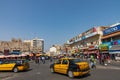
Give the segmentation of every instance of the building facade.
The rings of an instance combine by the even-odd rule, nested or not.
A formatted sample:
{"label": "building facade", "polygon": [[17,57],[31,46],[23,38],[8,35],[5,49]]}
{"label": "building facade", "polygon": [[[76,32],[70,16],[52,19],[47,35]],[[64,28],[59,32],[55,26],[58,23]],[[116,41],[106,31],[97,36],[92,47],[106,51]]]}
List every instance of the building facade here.
{"label": "building facade", "polygon": [[[9,53],[9,52],[18,51],[24,52],[25,51],[29,50],[29,46],[28,48],[29,45],[25,43],[20,39],[18,39],[12,38],[11,41],[0,41],[0,50],[3,54],[5,51],[5,54]],[[6,52],[7,52],[7,53],[6,53]]]}
{"label": "building facade", "polygon": [[44,52],[44,40],[42,39],[40,39],[36,37],[37,38],[35,38],[31,40],[24,40],[24,43],[29,44],[30,48],[30,50],[34,53],[40,53]]}
{"label": "building facade", "polygon": [[87,56],[92,54],[96,56],[99,55],[99,46],[102,42],[101,43],[102,34],[102,30],[106,29],[108,27],[101,26],[99,27],[94,27],[84,32],[73,38],[69,40],[67,44],[69,44],[70,47],[72,51],[70,52],[77,53],[82,53],[82,54]]}
{"label": "building facade", "polygon": [[36,38],[32,40],[32,43],[33,51],[39,53],[44,52],[44,40],[42,39]]}
{"label": "building facade", "polygon": [[106,52],[109,56],[110,54],[111,59],[113,59],[120,58],[120,23],[117,23],[111,26],[107,29],[106,28],[103,32],[102,43],[100,47],[103,54],[104,53],[105,54]]}
{"label": "building facade", "polygon": [[20,39],[18,39],[12,38],[11,41],[0,41],[0,53],[8,54],[8,53],[16,51],[21,52],[33,52],[37,53],[44,52],[44,40],[42,39],[37,38],[30,40],[23,40],[23,41]]}

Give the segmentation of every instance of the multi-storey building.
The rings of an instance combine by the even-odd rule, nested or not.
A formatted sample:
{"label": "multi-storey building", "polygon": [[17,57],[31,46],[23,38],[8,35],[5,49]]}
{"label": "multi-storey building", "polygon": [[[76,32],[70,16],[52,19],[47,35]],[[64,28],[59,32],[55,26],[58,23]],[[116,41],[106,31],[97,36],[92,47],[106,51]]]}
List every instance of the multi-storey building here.
{"label": "multi-storey building", "polygon": [[37,49],[37,52],[42,52],[44,51],[44,40],[42,39],[36,38],[32,40],[32,44],[33,50],[34,51],[36,52]]}
{"label": "multi-storey building", "polygon": [[0,51],[4,53],[4,52],[8,51],[7,52],[19,51],[23,51],[21,52],[26,51],[28,50],[28,44],[27,44],[23,42],[22,41],[21,39],[17,39],[13,38],[13,39],[10,40],[12,41],[0,41]]}
{"label": "multi-storey building", "polygon": [[30,50],[34,52],[35,53],[39,53],[44,52],[44,40],[42,39],[40,39],[36,37],[37,38],[35,38],[31,40],[26,40],[24,41],[25,43],[30,45]]}
{"label": "multi-storey building", "polygon": [[10,40],[12,41],[0,41],[0,52],[7,53],[15,51],[24,52],[29,52],[33,51],[34,52],[39,53],[44,51],[44,41],[45,40],[36,38],[32,40],[26,40],[22,41],[21,39],[17,39],[13,38],[13,39]]}
{"label": "multi-storey building", "polygon": [[50,57],[51,56],[57,56],[63,54],[65,53],[61,50],[63,50],[61,45],[53,45],[49,50]]}
{"label": "multi-storey building", "polygon": [[98,55],[99,53],[99,48],[98,48],[101,43],[102,31],[103,30],[107,28],[107,27],[102,26],[100,27],[94,27],[88,30],[73,38],[68,41],[68,43],[71,48],[72,51],[73,49],[73,52],[77,52],[82,53],[85,55],[90,55],[91,54]]}
{"label": "multi-storey building", "polygon": [[117,23],[111,26],[107,29],[106,28],[103,32],[102,43],[100,46],[101,52],[105,54],[110,55],[111,59],[120,58],[120,23]]}

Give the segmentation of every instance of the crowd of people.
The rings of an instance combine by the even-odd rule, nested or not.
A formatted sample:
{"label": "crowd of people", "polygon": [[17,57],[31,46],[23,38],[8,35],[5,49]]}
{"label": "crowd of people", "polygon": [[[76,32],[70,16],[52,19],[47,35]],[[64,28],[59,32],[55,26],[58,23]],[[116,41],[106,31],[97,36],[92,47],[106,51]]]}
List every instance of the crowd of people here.
{"label": "crowd of people", "polygon": [[35,57],[35,63],[40,63],[41,61],[44,65],[45,63],[45,56],[38,56],[40,57]]}
{"label": "crowd of people", "polygon": [[99,55],[95,54],[91,54],[83,55],[73,55],[71,56],[75,57],[89,61],[90,63],[91,68],[96,68],[96,64],[101,64],[99,65],[108,66],[106,65],[110,64],[111,61],[110,56],[111,55],[107,54],[100,53]]}
{"label": "crowd of people", "polygon": [[37,56],[36,55],[30,56],[29,55],[21,57],[14,57],[14,59],[26,59],[30,61],[31,60],[35,62],[37,64],[43,63],[44,64],[45,64],[47,59],[48,60],[51,62],[54,61],[52,60],[57,58],[58,60],[59,58],[67,56],[67,57],[71,57],[83,59],[89,60],[91,68],[96,68],[96,64],[97,62],[102,65],[106,65],[105,66],[109,63],[110,63],[110,59],[109,55],[102,54],[100,55],[96,55],[92,54],[88,55],[80,55],[76,54],[78,55],[74,55],[68,56],[69,55],[56,56],[57,57],[43,55]]}

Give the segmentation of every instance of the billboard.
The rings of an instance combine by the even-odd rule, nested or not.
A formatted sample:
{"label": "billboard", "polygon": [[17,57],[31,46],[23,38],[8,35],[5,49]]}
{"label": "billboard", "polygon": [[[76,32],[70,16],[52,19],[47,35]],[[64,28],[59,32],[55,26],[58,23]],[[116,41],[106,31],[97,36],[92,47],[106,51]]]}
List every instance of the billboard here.
{"label": "billboard", "polygon": [[116,32],[116,31],[120,31],[120,25],[118,25],[107,29],[103,31],[103,35],[105,35]]}

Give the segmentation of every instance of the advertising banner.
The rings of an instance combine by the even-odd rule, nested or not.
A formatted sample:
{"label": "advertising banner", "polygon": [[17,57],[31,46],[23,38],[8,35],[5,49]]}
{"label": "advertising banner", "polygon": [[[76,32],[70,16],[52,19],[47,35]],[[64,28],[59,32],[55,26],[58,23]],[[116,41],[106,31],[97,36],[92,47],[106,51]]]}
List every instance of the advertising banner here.
{"label": "advertising banner", "polygon": [[101,44],[99,47],[99,49],[102,51],[110,49],[109,48],[107,44]]}
{"label": "advertising banner", "polygon": [[120,50],[109,50],[110,55],[111,54],[115,54],[120,53]]}
{"label": "advertising banner", "polygon": [[105,35],[118,31],[120,31],[120,25],[116,25],[118,26],[111,27],[103,31],[103,35]]}
{"label": "advertising banner", "polygon": [[114,45],[119,45],[120,44],[120,40],[115,40],[117,41],[112,41],[111,44]]}

